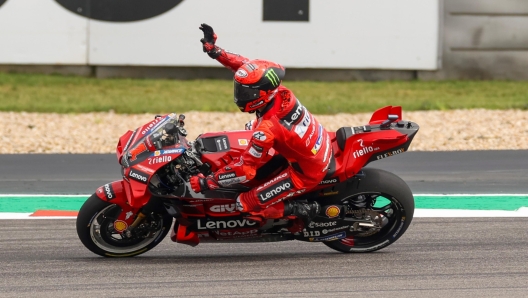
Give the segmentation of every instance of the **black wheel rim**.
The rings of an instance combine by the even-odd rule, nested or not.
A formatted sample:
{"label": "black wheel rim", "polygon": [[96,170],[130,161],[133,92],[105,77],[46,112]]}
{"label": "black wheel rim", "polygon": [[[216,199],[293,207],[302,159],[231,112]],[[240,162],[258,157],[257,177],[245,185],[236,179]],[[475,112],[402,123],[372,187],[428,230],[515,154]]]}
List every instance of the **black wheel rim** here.
{"label": "black wheel rim", "polygon": [[[375,247],[389,242],[391,237],[396,238],[404,224],[406,215],[403,205],[399,202],[397,198],[389,194],[376,192],[364,192],[341,200],[341,204],[348,206],[353,210],[360,210],[356,207],[352,208],[352,203],[356,200],[358,196],[365,196],[367,199],[365,210],[371,210],[385,217],[389,221],[380,229],[372,229],[361,232],[350,232],[346,238],[338,240],[341,244],[351,248],[371,247]],[[355,215],[353,214],[347,214],[345,218],[353,219]]]}
{"label": "black wheel rim", "polygon": [[116,254],[128,254],[142,249],[146,247],[156,240],[163,230],[163,219],[161,216],[157,225],[159,228],[154,234],[147,238],[126,238],[114,229],[114,222],[117,218],[120,209],[116,204],[110,205],[102,210],[93,217],[90,226],[90,235],[92,240],[95,245],[106,252]]}

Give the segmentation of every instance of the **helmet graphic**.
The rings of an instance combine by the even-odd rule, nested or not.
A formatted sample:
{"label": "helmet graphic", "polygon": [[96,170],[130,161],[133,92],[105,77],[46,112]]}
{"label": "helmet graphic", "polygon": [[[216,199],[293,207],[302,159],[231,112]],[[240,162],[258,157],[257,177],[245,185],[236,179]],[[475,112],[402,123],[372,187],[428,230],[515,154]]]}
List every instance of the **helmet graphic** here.
{"label": "helmet graphic", "polygon": [[252,60],[241,66],[236,72],[234,78],[234,101],[242,112],[252,112],[268,104],[276,93],[277,89],[281,83],[285,73],[285,68],[274,62],[263,60]]}

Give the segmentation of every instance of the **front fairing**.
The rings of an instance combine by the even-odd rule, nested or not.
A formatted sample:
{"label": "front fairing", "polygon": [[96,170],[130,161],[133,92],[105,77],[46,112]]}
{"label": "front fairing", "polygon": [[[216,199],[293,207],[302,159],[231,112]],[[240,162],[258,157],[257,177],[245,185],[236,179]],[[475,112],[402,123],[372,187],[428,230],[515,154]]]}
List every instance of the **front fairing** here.
{"label": "front fairing", "polygon": [[[146,204],[151,197],[147,190],[149,182],[156,171],[182,154],[188,149],[187,141],[184,136],[185,132],[181,126],[176,114],[170,114],[162,117],[159,117],[137,129],[131,134],[126,146],[123,148],[122,155],[120,162],[122,166],[122,172],[125,182],[125,190],[131,206],[140,206]],[[173,131],[177,129],[174,133],[167,133],[168,127]]]}

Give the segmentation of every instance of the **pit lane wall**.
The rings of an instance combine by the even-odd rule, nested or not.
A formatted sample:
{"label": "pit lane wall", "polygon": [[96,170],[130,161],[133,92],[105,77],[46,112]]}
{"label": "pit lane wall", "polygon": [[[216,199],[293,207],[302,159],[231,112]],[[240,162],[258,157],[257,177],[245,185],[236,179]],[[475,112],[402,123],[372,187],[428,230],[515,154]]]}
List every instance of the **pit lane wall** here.
{"label": "pit lane wall", "polygon": [[197,29],[200,23],[205,22],[213,26],[218,35],[218,45],[251,58],[270,59],[291,68],[308,69],[345,69],[420,70],[433,71],[439,68],[439,48],[440,0],[212,0],[42,0],[0,0],[0,65],[34,65],[103,67],[107,66],[140,67],[219,67],[218,63],[203,54],[199,40],[203,34]]}

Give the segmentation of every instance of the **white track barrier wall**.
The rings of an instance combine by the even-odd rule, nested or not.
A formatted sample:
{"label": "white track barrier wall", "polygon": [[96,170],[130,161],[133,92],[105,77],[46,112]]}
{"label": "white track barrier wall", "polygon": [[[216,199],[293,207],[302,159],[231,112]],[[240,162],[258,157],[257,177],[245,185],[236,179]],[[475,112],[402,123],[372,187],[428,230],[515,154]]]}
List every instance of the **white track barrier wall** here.
{"label": "white track barrier wall", "polygon": [[439,0],[309,0],[309,22],[263,21],[263,0],[186,0],[163,14],[144,20],[128,22],[115,22],[92,20],[69,11],[53,0],[7,0],[0,8],[0,38],[3,44],[0,48],[0,64],[77,64],[100,65],[181,66],[219,66],[216,62],[207,57],[201,50],[199,24],[205,22],[212,25],[218,35],[218,45],[228,50],[242,54],[247,57],[273,60],[288,67],[305,68],[372,69],[433,70],[438,68],[439,28]]}

